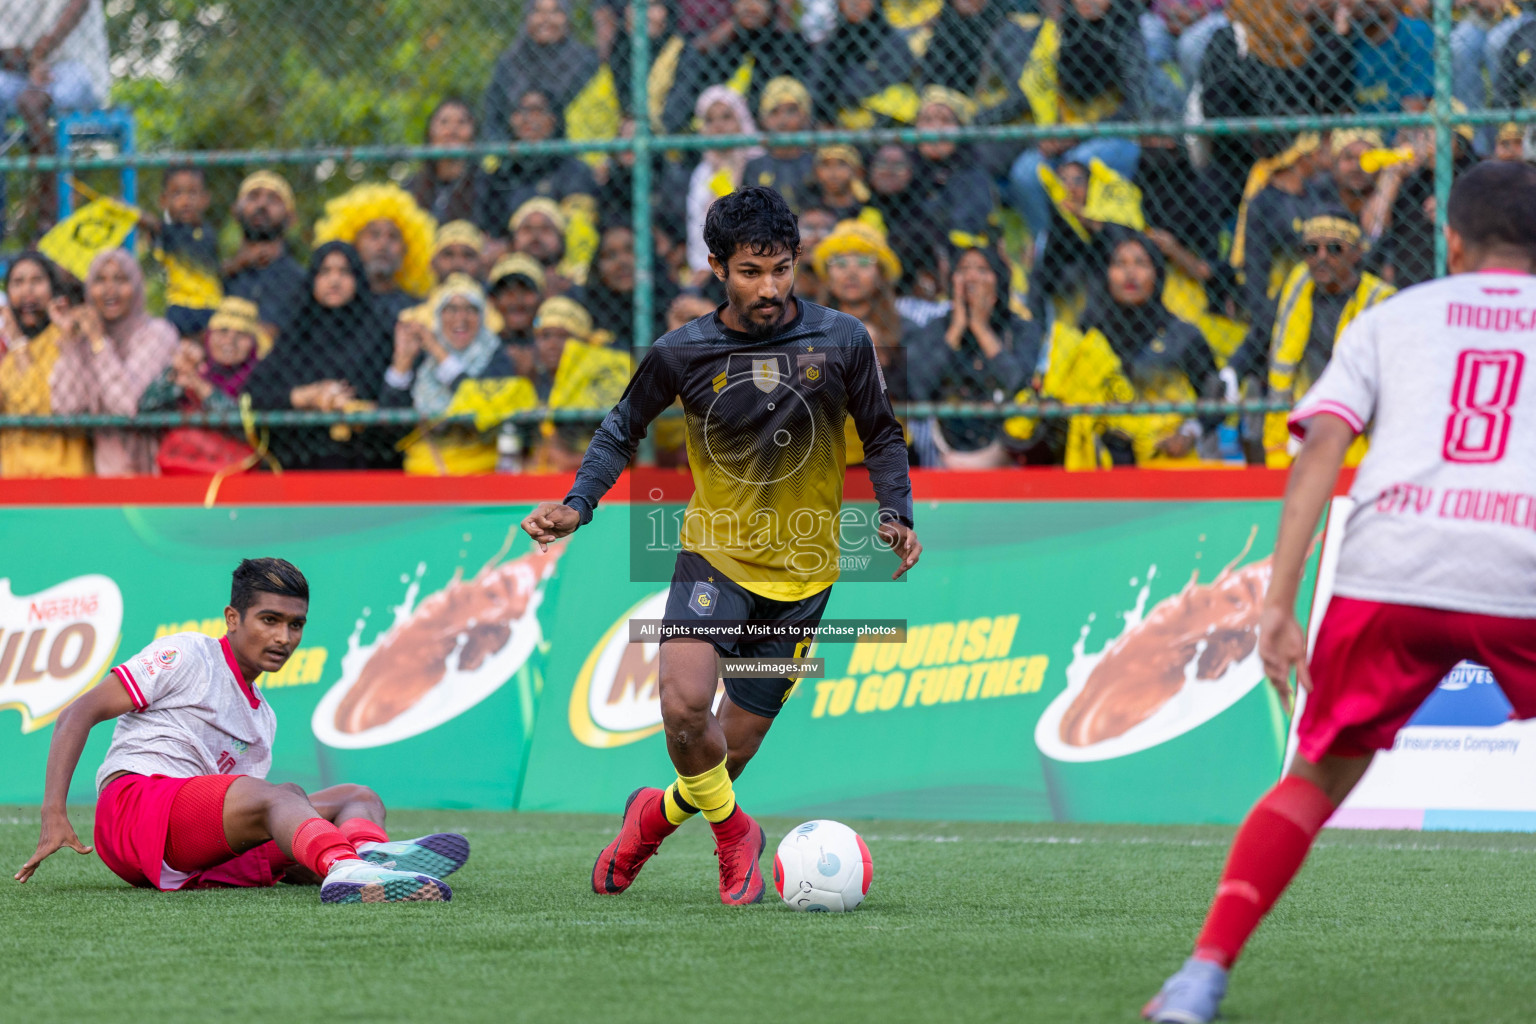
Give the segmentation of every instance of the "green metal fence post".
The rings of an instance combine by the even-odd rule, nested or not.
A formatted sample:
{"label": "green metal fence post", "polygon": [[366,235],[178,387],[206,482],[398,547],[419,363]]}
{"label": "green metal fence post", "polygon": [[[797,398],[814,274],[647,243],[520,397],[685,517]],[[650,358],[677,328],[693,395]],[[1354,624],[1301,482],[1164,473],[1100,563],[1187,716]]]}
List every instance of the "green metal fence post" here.
{"label": "green metal fence post", "polygon": [[1447,274],[1446,242],[1444,233],[1447,206],[1454,172],[1453,132],[1451,35],[1453,29],[1452,12],[1453,0],[1434,0],[1434,30],[1435,94],[1433,105],[1435,140],[1435,273],[1437,277]]}
{"label": "green metal fence post", "polygon": [[[634,160],[632,183],[635,283],[633,317],[634,354],[637,360],[643,358],[653,340],[651,336],[654,329],[654,257],[651,202],[652,154],[648,88],[651,56],[648,29],[648,0],[630,0],[628,7],[632,28],[629,34],[631,50],[631,110],[635,112],[635,125],[632,149]],[[653,443],[649,433],[642,443],[639,456],[642,462],[653,462]]]}

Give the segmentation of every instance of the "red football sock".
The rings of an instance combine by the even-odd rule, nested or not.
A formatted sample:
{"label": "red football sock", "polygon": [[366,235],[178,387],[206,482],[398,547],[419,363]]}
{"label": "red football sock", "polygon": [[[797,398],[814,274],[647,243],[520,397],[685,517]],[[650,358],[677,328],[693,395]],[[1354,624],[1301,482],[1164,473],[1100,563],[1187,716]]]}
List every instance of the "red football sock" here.
{"label": "red football sock", "polygon": [[367,842],[388,842],[388,836],[382,826],[364,818],[353,818],[339,823],[338,827],[341,832],[354,846]]}
{"label": "red football sock", "polygon": [[641,832],[648,841],[658,841],[672,834],[679,826],[672,823],[665,814],[664,796],[647,802],[642,805],[639,820]]}
{"label": "red football sock", "polygon": [[719,822],[711,822],[710,826],[716,838],[717,845],[725,846],[740,840],[749,830],[750,818],[738,805],[727,818]]}
{"label": "red football sock", "polygon": [[290,845],[296,860],[320,876],[326,875],[337,861],[360,858],[351,841],[333,824],[316,816],[302,822],[293,835]]}
{"label": "red football sock", "polygon": [[1316,784],[1289,774],[1253,807],[1237,833],[1211,908],[1197,941],[1194,956],[1230,968],[1246,942],[1300,868],[1318,832],[1336,808]]}

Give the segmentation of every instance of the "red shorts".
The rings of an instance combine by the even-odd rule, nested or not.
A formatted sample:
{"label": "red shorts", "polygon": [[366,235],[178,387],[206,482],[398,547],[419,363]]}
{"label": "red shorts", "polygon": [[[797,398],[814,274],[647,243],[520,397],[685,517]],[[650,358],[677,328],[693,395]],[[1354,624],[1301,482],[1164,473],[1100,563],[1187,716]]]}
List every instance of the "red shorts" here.
{"label": "red shorts", "polygon": [[[238,855],[230,852],[222,833],[222,797],[237,776],[202,776],[191,779],[127,774],[113,780],[99,796],[95,814],[94,841],[95,851],[113,872],[132,885],[168,891],[187,888],[272,886],[292,863],[271,841]],[[184,787],[196,783],[196,801],[182,800]],[[178,853],[167,857],[174,837]],[[184,870],[173,869],[167,859],[175,859]]]}
{"label": "red shorts", "polygon": [[1513,719],[1536,718],[1536,620],[1478,614],[1334,597],[1324,615],[1310,662],[1312,684],[1298,728],[1299,754],[1315,764],[1324,755],[1355,757],[1390,748],[1399,731],[1457,663],[1467,659],[1488,667],[1513,707]]}

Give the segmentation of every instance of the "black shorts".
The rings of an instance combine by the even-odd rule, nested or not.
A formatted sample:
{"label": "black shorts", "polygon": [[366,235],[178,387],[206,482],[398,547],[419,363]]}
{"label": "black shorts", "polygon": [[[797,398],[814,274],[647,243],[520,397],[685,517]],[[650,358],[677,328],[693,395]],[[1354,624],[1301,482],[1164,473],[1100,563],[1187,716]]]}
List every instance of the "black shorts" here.
{"label": "black shorts", "polygon": [[[782,639],[746,640],[715,638],[711,641],[721,655],[731,657],[788,658],[806,657],[811,645],[811,633],[820,622],[831,591],[830,586],[804,600],[785,602],[759,596],[731,581],[699,554],[684,550],[678,555],[664,616],[664,623],[696,623],[709,618],[718,621],[752,620],[804,624],[806,635]],[[775,717],[792,691],[797,680],[781,677],[727,677],[724,682],[728,698],[740,708],[767,718]]]}

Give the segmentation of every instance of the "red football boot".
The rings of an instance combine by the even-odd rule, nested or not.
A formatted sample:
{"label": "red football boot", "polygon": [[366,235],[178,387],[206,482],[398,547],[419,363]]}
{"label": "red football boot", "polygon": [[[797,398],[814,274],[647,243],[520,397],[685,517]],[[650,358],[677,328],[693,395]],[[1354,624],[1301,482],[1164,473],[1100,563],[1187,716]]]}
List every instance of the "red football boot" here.
{"label": "red football boot", "polygon": [[616,838],[599,854],[593,869],[592,888],[597,894],[616,894],[624,892],[632,883],[646,862],[656,854],[663,839],[677,828],[668,821],[662,808],[663,790],[652,787],[641,787],[632,793],[626,803],[621,828]]}
{"label": "red football boot", "polygon": [[717,841],[716,853],[719,863],[721,901],[727,905],[746,905],[760,902],[765,892],[765,882],[758,862],[766,844],[765,834],[759,824],[738,806],[726,820],[712,825]]}

